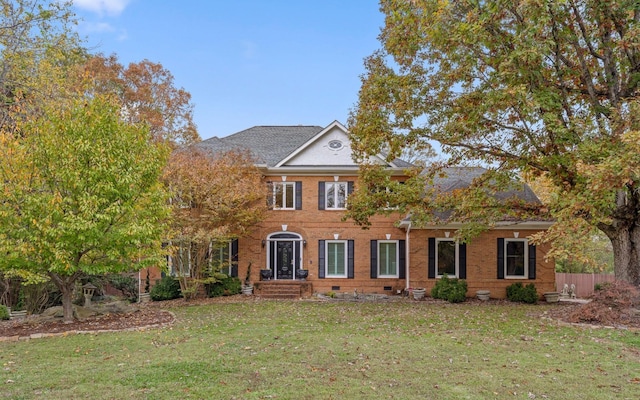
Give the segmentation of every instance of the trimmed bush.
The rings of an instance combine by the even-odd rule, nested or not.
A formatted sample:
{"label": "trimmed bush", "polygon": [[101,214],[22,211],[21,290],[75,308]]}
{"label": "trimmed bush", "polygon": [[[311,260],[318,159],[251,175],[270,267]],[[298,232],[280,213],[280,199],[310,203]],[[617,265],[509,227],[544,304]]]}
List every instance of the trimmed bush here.
{"label": "trimmed bush", "polygon": [[431,292],[431,296],[434,298],[446,300],[449,302],[454,303],[464,302],[466,300],[467,284],[465,280],[456,278],[449,278],[445,275],[437,281]]}
{"label": "trimmed bush", "polygon": [[156,283],[151,289],[150,294],[150,298],[154,301],[172,300],[181,297],[180,284],[178,280],[170,276],[166,276],[161,279],[156,281]]}
{"label": "trimmed bush", "polygon": [[506,290],[507,292],[507,299],[513,302],[521,302],[531,304],[537,303],[538,299],[538,294],[536,290],[534,285],[531,283],[525,286],[520,282],[518,282],[511,285],[507,286]]}
{"label": "trimmed bush", "polygon": [[10,314],[7,307],[4,305],[0,304],[0,320],[9,320],[10,318]]}
{"label": "trimmed bush", "polygon": [[208,285],[208,296],[213,297],[228,296],[238,294],[241,292],[241,283],[239,278],[231,277],[227,277],[223,279],[212,284]]}

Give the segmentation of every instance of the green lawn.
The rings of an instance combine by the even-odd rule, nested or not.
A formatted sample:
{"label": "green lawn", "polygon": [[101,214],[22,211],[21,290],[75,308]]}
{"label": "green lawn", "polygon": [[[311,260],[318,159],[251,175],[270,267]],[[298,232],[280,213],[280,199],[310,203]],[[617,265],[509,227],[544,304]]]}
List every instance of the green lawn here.
{"label": "green lawn", "polygon": [[286,302],[267,301],[263,302],[225,303],[171,309],[179,320],[171,327],[150,331],[68,336],[0,344],[0,398],[21,399],[262,399],[504,399],[636,399],[640,397],[640,333],[622,330],[564,327],[532,315],[544,311],[550,305],[438,304],[424,302],[354,303]]}

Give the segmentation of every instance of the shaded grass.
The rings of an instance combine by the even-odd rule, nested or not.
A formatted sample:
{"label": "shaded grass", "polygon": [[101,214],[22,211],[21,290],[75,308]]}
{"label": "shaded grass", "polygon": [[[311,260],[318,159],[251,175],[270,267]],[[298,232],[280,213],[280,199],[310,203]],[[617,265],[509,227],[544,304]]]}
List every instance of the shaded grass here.
{"label": "shaded grass", "polygon": [[640,334],[628,331],[564,327],[532,315],[541,313],[549,305],[441,304],[409,302],[387,303],[327,303],[275,301],[219,304],[174,308],[178,321],[173,327],[151,331],[51,338],[19,343],[0,343],[0,396],[15,399],[47,398],[52,399],[175,399],[250,399],[273,398],[289,399],[396,398],[469,399],[524,398],[576,399],[603,398],[636,399],[640,390]]}

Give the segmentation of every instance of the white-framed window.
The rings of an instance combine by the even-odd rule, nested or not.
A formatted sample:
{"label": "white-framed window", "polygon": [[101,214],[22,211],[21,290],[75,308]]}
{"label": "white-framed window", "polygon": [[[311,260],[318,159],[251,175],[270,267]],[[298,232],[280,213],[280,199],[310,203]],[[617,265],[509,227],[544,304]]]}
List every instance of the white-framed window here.
{"label": "white-framed window", "polygon": [[213,271],[218,272],[231,276],[232,272],[232,257],[231,250],[232,242],[231,241],[227,242],[212,242],[210,246],[210,254],[209,263]]}
{"label": "white-framed window", "polygon": [[277,210],[295,210],[295,182],[272,182],[273,190],[273,208]]}
{"label": "white-framed window", "polygon": [[378,264],[378,270],[377,277],[382,278],[388,277],[391,278],[397,278],[399,275],[398,267],[399,263],[399,257],[398,240],[381,240],[377,242],[378,246],[378,252],[377,256]]}
{"label": "white-framed window", "polygon": [[348,191],[348,182],[325,182],[325,209],[329,209],[340,210],[346,208],[346,202]]}
{"label": "white-framed window", "polygon": [[439,278],[446,274],[449,277],[458,277],[459,271],[459,246],[456,240],[448,238],[436,238],[436,255],[435,253],[436,276]]}
{"label": "white-framed window", "polygon": [[528,277],[529,270],[528,261],[529,257],[528,250],[528,239],[506,238],[504,240],[504,266],[505,278],[516,278],[520,279]]}
{"label": "white-framed window", "polygon": [[347,278],[347,259],[348,253],[346,240],[327,240],[325,243],[326,277],[337,278]]}
{"label": "white-framed window", "polygon": [[170,276],[190,276],[191,272],[191,242],[181,242],[178,244],[176,244],[177,248],[174,254],[168,258]]}

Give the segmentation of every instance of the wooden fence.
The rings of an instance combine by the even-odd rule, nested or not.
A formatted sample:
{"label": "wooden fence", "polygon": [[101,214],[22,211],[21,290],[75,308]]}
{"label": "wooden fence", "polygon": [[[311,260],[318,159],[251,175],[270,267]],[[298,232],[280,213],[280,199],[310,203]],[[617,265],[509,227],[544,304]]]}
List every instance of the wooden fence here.
{"label": "wooden fence", "polygon": [[569,285],[574,284],[576,285],[576,296],[580,298],[589,297],[594,291],[595,284],[615,281],[614,274],[588,274],[584,273],[580,274],[574,273],[556,273],[556,287],[558,292],[561,292],[565,283]]}

